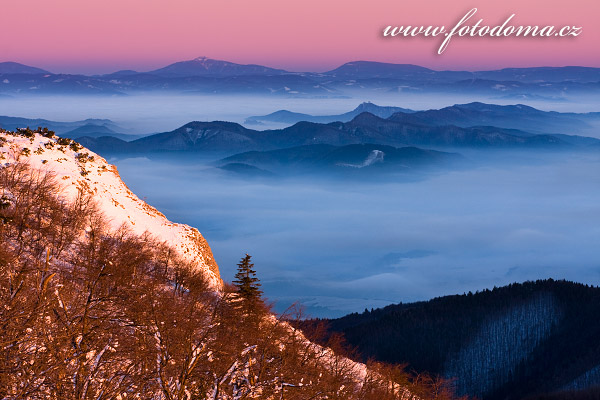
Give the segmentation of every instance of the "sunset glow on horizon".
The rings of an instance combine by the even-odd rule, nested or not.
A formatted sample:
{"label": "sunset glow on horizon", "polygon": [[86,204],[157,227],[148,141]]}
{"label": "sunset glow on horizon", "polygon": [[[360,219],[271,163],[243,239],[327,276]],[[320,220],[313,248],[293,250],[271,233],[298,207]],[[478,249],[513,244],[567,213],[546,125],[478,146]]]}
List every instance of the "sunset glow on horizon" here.
{"label": "sunset glow on horizon", "polygon": [[[596,20],[600,15],[600,5],[594,0],[575,0],[563,3],[550,3],[540,0],[509,0],[501,2],[459,0],[452,3],[440,0],[415,2],[384,0],[369,3],[355,0],[305,1],[256,0],[252,2],[237,0],[217,3],[194,0],[104,0],[57,0],[52,2],[41,0],[23,0],[3,4],[3,38],[0,42],[0,61],[15,61],[56,72],[73,73],[107,73],[122,69],[151,70],[177,61],[188,60],[201,56],[244,64],[258,64],[294,71],[325,71],[350,61],[362,60],[416,64],[435,69],[479,70],[515,67],[579,65],[600,68],[600,27]],[[478,13],[469,24],[483,18],[483,25],[497,26],[512,14],[516,14],[511,22],[515,25],[554,25],[558,28],[566,25],[583,27],[581,36],[565,38],[501,38],[455,37],[442,55],[436,54],[443,38],[383,38],[382,31],[387,25],[443,25],[450,29],[469,10],[478,7]]]}

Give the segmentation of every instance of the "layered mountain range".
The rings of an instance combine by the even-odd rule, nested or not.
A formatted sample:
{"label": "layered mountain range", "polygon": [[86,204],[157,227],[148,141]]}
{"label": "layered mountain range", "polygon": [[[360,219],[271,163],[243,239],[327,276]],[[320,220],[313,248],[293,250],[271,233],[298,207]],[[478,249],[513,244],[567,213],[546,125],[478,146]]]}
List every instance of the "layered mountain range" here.
{"label": "layered mountain range", "polygon": [[[165,155],[180,154],[189,159],[221,159],[213,165],[225,170],[246,175],[265,176],[312,171],[322,173],[362,174],[366,171],[380,173],[414,172],[429,167],[453,168],[466,160],[456,152],[468,151],[544,149],[564,151],[593,150],[600,146],[600,139],[581,135],[594,134],[600,123],[600,113],[569,113],[547,112],[523,105],[504,106],[480,103],[459,104],[437,110],[415,111],[364,103],[349,112],[336,115],[316,116],[285,111],[248,118],[253,121],[293,121],[299,118],[308,119],[282,129],[262,130],[250,129],[236,123],[223,121],[191,122],[171,131],[146,136],[133,140],[122,140],[134,137],[115,133],[110,122],[99,125],[87,123],[65,133],[102,155]],[[335,122],[310,122],[310,120],[335,120]]]}
{"label": "layered mountain range", "polygon": [[245,119],[244,124],[249,125],[261,125],[266,122],[272,122],[286,124],[293,124],[302,121],[320,123],[328,123],[338,121],[347,122],[362,113],[367,112],[382,118],[388,118],[395,113],[399,112],[410,113],[414,111],[405,108],[388,106],[379,106],[369,102],[362,103],[353,110],[342,114],[330,115],[312,115],[303,113],[299,113],[286,110],[279,110],[270,114],[262,116],[252,116]]}
{"label": "layered mountain range", "polygon": [[[479,103],[471,103],[434,110],[412,112],[396,111],[393,107],[367,106],[376,113],[390,115],[386,119],[365,111],[355,114],[366,106],[361,105],[351,112],[335,116],[306,116],[310,119],[339,119],[335,122],[325,123],[301,121],[287,128],[261,131],[246,128],[236,123],[220,121],[206,122],[191,122],[175,130],[148,136],[128,142],[118,140],[114,137],[80,138],[83,144],[100,152],[115,153],[187,152],[215,152],[232,153],[251,150],[262,151],[317,144],[340,146],[355,144],[376,144],[392,146],[425,146],[437,148],[511,148],[539,147],[562,148],[577,145],[586,146],[600,143],[598,139],[578,135],[594,131],[600,119],[600,113],[585,114],[545,112],[524,105],[502,106]],[[270,117],[251,117],[257,119]],[[342,121],[351,118],[347,123]]]}
{"label": "layered mountain range", "polygon": [[284,173],[313,171],[358,174],[358,170],[376,172],[412,172],[430,167],[455,167],[466,160],[457,153],[467,151],[543,149],[565,151],[593,151],[600,146],[600,139],[586,135],[596,135],[600,122],[600,113],[564,113],[543,111],[524,105],[498,105],[475,102],[422,111],[364,103],[349,112],[333,115],[313,115],[281,110],[267,115],[250,117],[245,121],[249,125],[275,122],[290,126],[281,129],[259,130],[247,128],[237,123],[224,121],[190,122],[172,131],[145,135],[129,134],[126,129],[108,119],[92,119],[70,122],[0,116],[0,128],[11,129],[40,126],[47,126],[61,135],[75,139],[85,146],[105,156],[149,155],[153,156],[179,154],[190,160],[221,160],[212,164],[226,170],[246,175],[273,176]]}
{"label": "layered mountain range", "polygon": [[28,93],[93,94],[116,95],[154,91],[165,91],[212,94],[217,93],[244,93],[293,96],[338,96],[352,93],[357,90],[381,93],[413,92],[418,93],[478,93],[507,98],[542,98],[555,99],[582,93],[596,94],[600,86],[600,68],[576,67],[513,68],[488,71],[438,71],[410,64],[394,64],[364,61],[350,62],[327,72],[291,72],[259,65],[246,65],[200,57],[193,60],[178,62],[155,70],[144,72],[125,70],[103,75],[88,76],[84,75],[52,73],[41,69],[12,62],[0,63],[0,92],[13,95]]}

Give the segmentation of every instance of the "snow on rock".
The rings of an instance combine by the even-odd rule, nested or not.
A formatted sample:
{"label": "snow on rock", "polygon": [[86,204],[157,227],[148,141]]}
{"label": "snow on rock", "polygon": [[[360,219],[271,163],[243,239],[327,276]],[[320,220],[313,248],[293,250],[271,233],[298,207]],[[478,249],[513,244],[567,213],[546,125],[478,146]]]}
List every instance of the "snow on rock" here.
{"label": "snow on rock", "polygon": [[336,165],[347,167],[359,168],[363,168],[379,162],[383,162],[384,160],[385,152],[378,150],[372,150],[364,161],[360,164],[339,163]]}
{"label": "snow on rock", "polygon": [[6,132],[0,131],[0,167],[19,160],[28,162],[32,168],[51,171],[64,189],[63,193],[67,199],[74,199],[80,188],[91,194],[112,225],[117,228],[124,224],[137,234],[148,232],[162,240],[177,250],[183,258],[193,263],[195,267],[204,272],[212,287],[219,290],[222,286],[218,267],[209,245],[197,229],[186,225],[171,222],[160,212],[137,197],[122,181],[116,167],[107,163],[105,159],[74,142],[56,137],[49,138],[38,133],[28,134]]}

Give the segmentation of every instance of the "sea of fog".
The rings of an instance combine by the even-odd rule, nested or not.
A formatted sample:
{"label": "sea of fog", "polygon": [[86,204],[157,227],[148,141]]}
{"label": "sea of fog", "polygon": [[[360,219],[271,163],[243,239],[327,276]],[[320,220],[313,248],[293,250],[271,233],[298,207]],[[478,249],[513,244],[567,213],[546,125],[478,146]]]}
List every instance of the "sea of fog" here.
{"label": "sea of fog", "polygon": [[[72,121],[90,118],[102,118],[111,119],[123,128],[123,133],[148,134],[173,130],[191,121],[204,121],[223,120],[241,123],[249,116],[268,114],[281,109],[317,115],[330,115],[344,113],[353,109],[362,102],[369,101],[381,106],[395,106],[418,110],[437,108],[476,101],[500,104],[512,104],[523,103],[542,110],[566,112],[587,112],[598,111],[598,96],[579,97],[570,100],[537,100],[509,99],[458,93],[450,95],[446,94],[435,95],[429,94],[402,93],[388,94],[372,91],[356,92],[352,97],[327,98],[235,95],[187,95],[162,93],[150,93],[142,95],[114,96],[30,96],[0,97],[0,115],[30,118],[42,118],[55,121]],[[282,128],[282,124],[260,125],[247,126],[254,129]]]}
{"label": "sea of fog", "polygon": [[[483,157],[487,162],[478,164],[479,154],[466,154],[479,168],[443,173],[415,182],[369,182],[298,179],[259,181],[236,177],[201,163],[184,160],[114,159],[123,177],[132,190],[174,220],[198,227],[211,245],[224,279],[232,280],[238,260],[247,252],[253,256],[266,295],[279,311],[300,300],[312,316],[335,316],[393,303],[427,299],[437,296],[494,287],[516,281],[552,277],[600,285],[600,155],[551,154],[547,155],[500,153]],[[0,115],[67,121],[107,117],[123,127],[126,133],[151,133],[171,130],[193,120],[228,120],[242,123],[249,116],[266,114],[282,109],[318,115],[345,113],[365,101],[420,110],[476,101],[504,104],[524,103],[543,110],[580,112],[599,111],[597,98],[580,98],[569,101],[522,101],[465,95],[377,94],[368,91],[351,98],[288,98],[278,97],[156,94],[108,97],[38,96],[0,98]]]}
{"label": "sea of fog", "polygon": [[[311,316],[336,316],[399,302],[409,302],[540,278],[568,279],[595,285],[600,284],[600,154],[518,154],[498,153],[468,170],[440,173],[416,182],[331,181],[320,179],[255,180],[238,177],[201,163],[163,159],[133,158],[108,160],[117,165],[123,179],[136,194],[163,212],[170,219],[197,227],[208,240],[225,280],[233,280],[236,264],[245,253],[251,253],[266,295],[280,312],[295,302],[302,302]],[[480,156],[474,153],[466,156],[475,159]]]}

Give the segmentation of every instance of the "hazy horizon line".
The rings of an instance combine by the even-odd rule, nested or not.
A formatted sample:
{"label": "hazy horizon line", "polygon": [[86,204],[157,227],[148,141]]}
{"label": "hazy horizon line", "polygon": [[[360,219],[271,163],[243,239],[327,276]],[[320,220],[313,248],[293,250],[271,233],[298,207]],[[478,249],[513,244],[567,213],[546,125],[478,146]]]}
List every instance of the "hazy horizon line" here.
{"label": "hazy horizon line", "polygon": [[77,64],[68,64],[60,66],[55,66],[45,67],[41,64],[36,64],[11,60],[0,61],[0,63],[14,63],[30,67],[42,69],[52,74],[81,75],[93,76],[98,75],[109,75],[121,71],[133,71],[139,73],[148,73],[177,63],[194,61],[203,58],[210,60],[224,62],[244,66],[255,65],[275,69],[279,69],[294,74],[309,73],[313,73],[317,74],[330,72],[340,67],[348,64],[361,62],[392,65],[397,65],[416,66],[438,72],[443,72],[447,71],[456,72],[482,72],[512,69],[553,68],[591,68],[600,69],[600,66],[578,65],[541,65],[519,66],[509,66],[493,68],[470,69],[457,67],[443,68],[428,67],[424,64],[404,63],[398,63],[374,60],[358,59],[345,62],[338,64],[334,67],[322,67],[315,70],[301,69],[303,67],[294,68],[290,69],[283,66],[269,65],[269,63],[247,63],[237,62],[221,59],[202,56],[191,59],[178,60],[161,64],[162,66],[155,67],[147,66],[148,70],[133,66],[129,68],[115,66],[114,69],[102,68],[104,66],[98,63],[96,69],[101,68],[111,72],[93,72],[94,67],[89,66],[87,71],[83,67],[79,73],[73,70],[64,72],[53,72],[58,68],[73,68]]}

